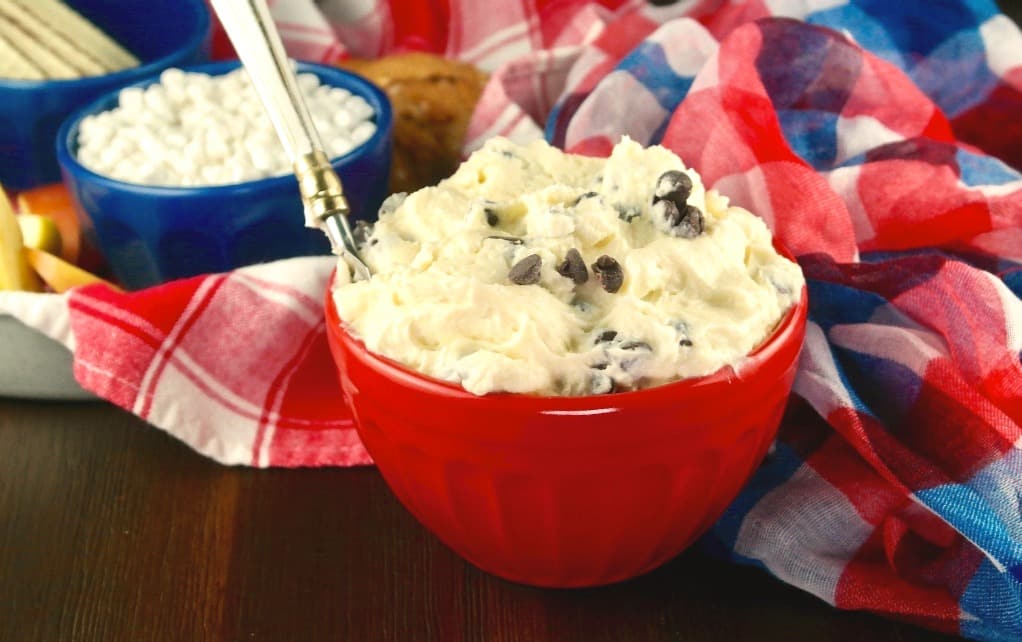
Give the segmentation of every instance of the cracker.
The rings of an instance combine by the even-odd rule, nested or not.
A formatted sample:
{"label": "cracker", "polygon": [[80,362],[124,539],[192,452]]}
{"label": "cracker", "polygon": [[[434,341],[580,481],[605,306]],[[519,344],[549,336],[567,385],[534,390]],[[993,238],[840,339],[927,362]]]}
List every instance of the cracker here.
{"label": "cracker", "polygon": [[[36,40],[16,23],[5,18],[0,20],[0,37],[4,38],[26,58],[30,60],[44,75],[48,79],[69,79],[81,76],[73,67],[61,59]],[[0,2],[0,7],[4,7],[4,2]]]}
{"label": "cracker", "polygon": [[44,80],[46,75],[5,38],[0,35],[0,78],[4,78],[24,80]]}
{"label": "cracker", "polygon": [[81,49],[87,52],[107,70],[112,71],[138,66],[141,62],[134,55],[70,7],[56,0],[2,0],[17,5],[59,33],[67,40],[74,43]]}
{"label": "cracker", "polygon": [[35,15],[16,2],[0,0],[0,16],[13,24],[38,44],[71,68],[80,76],[100,75],[110,70],[79,48],[75,41],[66,37]]}

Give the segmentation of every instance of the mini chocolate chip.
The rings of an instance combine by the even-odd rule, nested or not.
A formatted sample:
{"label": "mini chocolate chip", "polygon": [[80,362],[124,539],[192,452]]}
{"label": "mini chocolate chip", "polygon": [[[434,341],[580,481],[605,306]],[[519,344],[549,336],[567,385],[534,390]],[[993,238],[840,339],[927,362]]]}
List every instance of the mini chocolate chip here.
{"label": "mini chocolate chip", "polygon": [[607,375],[601,373],[597,373],[590,377],[590,394],[608,394],[615,391],[615,383],[613,379]]}
{"label": "mini chocolate chip", "polygon": [[587,269],[583,259],[579,251],[574,248],[570,248],[566,254],[564,261],[558,265],[556,269],[559,274],[570,279],[576,284],[583,284],[587,282],[589,277]]}
{"label": "mini chocolate chip", "polygon": [[681,221],[677,227],[679,231],[678,235],[684,238],[694,238],[702,234],[705,228],[705,222],[702,213],[697,207],[690,205],[686,205]]}
{"label": "mini chocolate chip", "polygon": [[652,351],[652,348],[649,343],[642,341],[629,341],[621,344],[620,347],[623,350],[648,351]]}
{"label": "mini chocolate chip", "polygon": [[654,192],[653,202],[655,203],[661,200],[669,200],[679,207],[679,210],[691,194],[693,183],[687,174],[678,170],[671,170],[662,174],[658,179]]}
{"label": "mini chocolate chip", "polygon": [[639,357],[627,359],[624,359],[619,362],[619,368],[625,372],[633,372],[639,364],[644,364],[647,360],[645,356]]}
{"label": "mini chocolate chip", "polygon": [[653,215],[662,218],[667,224],[669,233],[673,236],[685,238],[694,238],[700,235],[704,230],[705,225],[703,216],[699,208],[685,204],[681,210],[671,200],[660,200],[653,204]]}
{"label": "mini chocolate chip", "polygon": [[681,214],[677,206],[672,201],[662,200],[654,203],[652,207],[653,215],[666,222],[668,227],[672,229],[680,223],[681,218]]}
{"label": "mini chocolate chip", "polygon": [[633,206],[628,207],[617,205],[615,207],[619,219],[629,223],[636,218],[641,217],[641,209]]}
{"label": "mini chocolate chip", "polygon": [[500,221],[498,216],[495,210],[488,207],[484,209],[487,224],[492,227],[498,226]]}
{"label": "mini chocolate chip", "polygon": [[600,363],[593,364],[591,367],[596,370],[605,370],[610,366],[609,362],[598,362]]}
{"label": "mini chocolate chip", "polygon": [[677,320],[672,323],[673,327],[680,336],[678,344],[683,347],[691,347],[693,344],[688,335],[688,324],[682,320]]}
{"label": "mini chocolate chip", "polygon": [[779,294],[786,295],[791,293],[791,288],[784,284],[780,284],[776,281],[772,275],[769,278],[770,283]]}
{"label": "mini chocolate chip", "polygon": [[357,246],[364,246],[372,233],[372,226],[364,220],[358,220],[355,224],[352,230],[352,237]]}
{"label": "mini chocolate chip", "polygon": [[604,343],[612,341],[615,339],[618,333],[614,330],[604,330],[597,336],[595,342],[598,343]]}
{"label": "mini chocolate chip", "polygon": [[623,283],[623,271],[618,261],[607,255],[602,255],[592,264],[591,269],[605,291],[609,293],[616,293],[620,288]]}
{"label": "mini chocolate chip", "polygon": [[520,238],[516,237],[500,235],[491,235],[484,238],[490,239],[501,240],[516,245],[520,245],[524,244],[524,240]]}
{"label": "mini chocolate chip", "polygon": [[580,313],[585,314],[589,314],[592,310],[592,306],[589,302],[582,300],[577,300],[572,302],[572,304]]}
{"label": "mini chocolate chip", "polygon": [[531,254],[522,259],[512,266],[507,277],[514,283],[520,285],[526,285],[538,283],[540,281],[542,260],[538,254]]}
{"label": "mini chocolate chip", "polygon": [[587,199],[597,197],[599,196],[597,192],[593,191],[589,191],[581,195],[576,199],[572,205],[573,207],[578,205],[581,201]]}
{"label": "mini chocolate chip", "polygon": [[512,159],[516,158],[515,154],[512,152],[508,150],[501,150],[500,152],[501,156],[507,159]]}

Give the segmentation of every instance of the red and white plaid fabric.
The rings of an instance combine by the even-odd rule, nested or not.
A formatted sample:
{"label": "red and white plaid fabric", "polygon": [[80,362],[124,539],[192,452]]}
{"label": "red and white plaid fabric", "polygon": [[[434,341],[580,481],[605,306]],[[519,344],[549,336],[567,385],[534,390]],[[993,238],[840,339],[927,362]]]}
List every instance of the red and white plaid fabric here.
{"label": "red and white plaid fabric", "polygon": [[129,294],[115,292],[103,286],[80,289],[63,296],[10,291],[0,295],[0,314],[7,313],[72,349],[75,379],[86,389],[174,435],[199,452],[223,463],[256,466],[345,466],[371,463],[343,406],[325,336],[322,298],[334,260],[313,256],[256,266],[225,274],[192,278]]}

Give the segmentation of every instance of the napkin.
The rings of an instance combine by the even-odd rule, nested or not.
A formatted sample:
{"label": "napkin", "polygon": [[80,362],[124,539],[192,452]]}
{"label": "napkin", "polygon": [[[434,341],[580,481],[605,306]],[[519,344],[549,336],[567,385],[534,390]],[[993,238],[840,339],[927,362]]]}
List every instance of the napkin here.
{"label": "napkin", "polygon": [[[349,55],[375,56],[401,50],[428,50],[471,62],[493,73],[470,123],[466,153],[494,134],[524,142],[541,136],[572,151],[601,155],[622,135],[672,148],[712,186],[761,216],[796,255],[807,277],[811,315],[798,375],[777,442],[759,470],[702,544],[738,563],[757,566],[839,608],[868,611],[981,640],[1018,640],[1022,633],[1022,174],[1022,33],[987,0],[948,0],[920,3],[867,0],[689,0],[660,7],[622,0],[535,2],[293,1],[272,6],[291,55],[328,61]],[[331,258],[290,260],[176,282],[128,295],[93,286],[63,296],[3,295],[0,307],[72,348],[80,384],[223,463],[257,466],[357,465],[371,463],[341,403],[324,336],[322,307]]]}

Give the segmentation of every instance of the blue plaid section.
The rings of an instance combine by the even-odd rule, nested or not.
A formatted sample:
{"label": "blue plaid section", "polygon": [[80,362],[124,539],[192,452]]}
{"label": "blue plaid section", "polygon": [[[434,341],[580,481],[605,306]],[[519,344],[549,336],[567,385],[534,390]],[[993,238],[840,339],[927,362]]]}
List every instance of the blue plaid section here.
{"label": "blue plaid section", "polygon": [[809,313],[811,320],[821,326],[826,334],[836,324],[867,323],[876,309],[887,304],[884,298],[876,294],[865,292],[838,282],[828,282],[810,278],[807,283],[810,304]]}
{"label": "blue plaid section", "polygon": [[963,613],[961,628],[963,635],[984,640],[1022,640],[1022,524],[1019,513],[1019,506],[1022,499],[1022,453],[1014,449],[979,472],[966,484],[949,484],[917,492],[917,497],[987,555],[959,599]]}
{"label": "blue plaid section", "polygon": [[[1006,273],[1002,275],[1002,279],[1007,286],[1014,294],[1020,298],[1022,298],[1022,266],[1015,266]],[[1022,359],[1022,353],[1020,353],[1020,359]]]}
{"label": "blue plaid section", "polygon": [[[552,144],[564,146],[567,125],[581,105],[592,96],[600,96],[604,91],[614,95],[616,88],[612,81],[616,74],[629,74],[664,109],[665,117],[652,128],[653,134],[641,143],[650,144],[659,142],[673,112],[688,93],[695,77],[678,73],[670,63],[664,48],[666,43],[679,33],[685,34],[684,29],[678,29],[679,23],[668,23],[638,45],[617,63],[613,72],[604,77],[589,93],[569,93],[560,98],[547,117],[544,132],[545,139]],[[621,100],[620,96],[615,95],[614,100]]]}
{"label": "blue plaid section", "polygon": [[802,458],[791,448],[782,442],[778,442],[737,498],[728,508],[723,517],[717,522],[708,536],[703,539],[702,545],[705,550],[713,554],[739,563],[766,568],[761,561],[744,556],[734,551],[742,524],[750,510],[766,495],[789,480],[803,464]]}
{"label": "blue plaid section", "polygon": [[793,151],[818,171],[824,171],[833,168],[837,155],[837,130],[838,116],[832,113],[820,112],[801,112],[784,110],[778,112],[779,121],[786,138]]}
{"label": "blue plaid section", "polygon": [[962,614],[960,625],[960,633],[965,637],[993,642],[1017,642],[1022,639],[1022,596],[1019,588],[1022,584],[1018,578],[1013,581],[1008,580],[1003,571],[998,569],[988,560],[984,559],[972,578],[960,599]]}
{"label": "blue plaid section", "polygon": [[[978,28],[999,13],[994,3],[984,0],[928,2],[924,11],[916,2],[891,2],[887,0],[850,0],[847,4],[807,15],[806,22],[830,28],[850,36],[857,44],[899,67],[952,119],[983,102],[1000,83],[1000,79],[989,67],[986,50]],[[787,47],[774,47],[764,50],[758,62],[759,71],[776,107],[783,129],[794,150],[816,170],[832,168],[837,150],[837,117],[853,87],[861,62],[853,47],[841,45],[823,34],[801,31],[802,39]],[[986,168],[987,180],[997,181],[1000,172]],[[843,167],[863,162],[862,156],[843,161]],[[764,25],[768,29],[783,29],[783,22]],[[821,78],[829,81],[818,85]]]}
{"label": "blue plaid section", "polygon": [[959,148],[956,153],[955,159],[959,169],[962,182],[971,187],[975,187],[983,185],[1002,185],[1022,180],[1022,173],[1013,169],[999,159],[989,156],[976,154]]}
{"label": "blue plaid section", "polygon": [[998,84],[998,78],[988,66],[984,46],[979,33],[979,26],[1000,12],[992,0],[935,0],[926,2],[881,0],[850,0],[848,4],[808,15],[806,21],[850,34],[859,45],[902,69],[951,118],[982,102]]}

